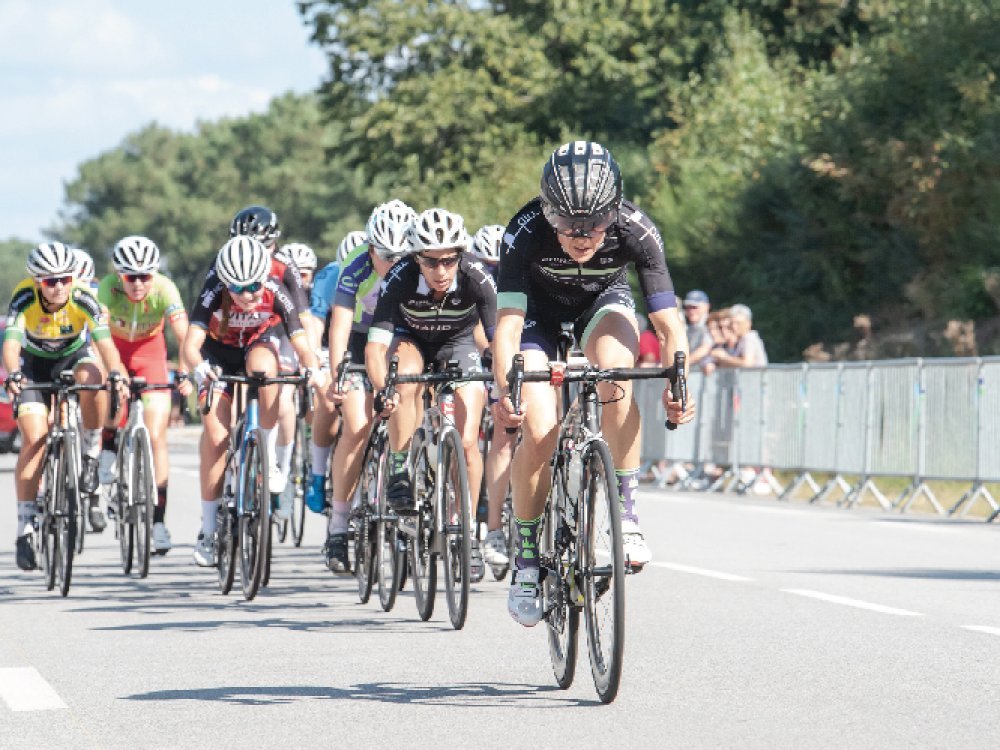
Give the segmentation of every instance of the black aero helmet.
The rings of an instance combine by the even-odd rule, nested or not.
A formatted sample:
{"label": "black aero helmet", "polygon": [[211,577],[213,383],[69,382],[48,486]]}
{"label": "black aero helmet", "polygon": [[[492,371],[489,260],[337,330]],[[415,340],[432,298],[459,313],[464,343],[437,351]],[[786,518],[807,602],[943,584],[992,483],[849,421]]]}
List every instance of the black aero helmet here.
{"label": "black aero helmet", "polygon": [[613,220],[622,199],[622,180],[619,166],[608,150],[596,142],[574,141],[562,145],[554,152],[544,166],[541,181],[541,195],[543,212],[548,222],[560,232],[585,235],[589,232],[606,228]]}
{"label": "black aero helmet", "polygon": [[230,237],[235,237],[239,235],[250,236],[266,244],[280,235],[278,218],[274,211],[264,206],[253,205],[240,210],[234,217],[230,225]]}

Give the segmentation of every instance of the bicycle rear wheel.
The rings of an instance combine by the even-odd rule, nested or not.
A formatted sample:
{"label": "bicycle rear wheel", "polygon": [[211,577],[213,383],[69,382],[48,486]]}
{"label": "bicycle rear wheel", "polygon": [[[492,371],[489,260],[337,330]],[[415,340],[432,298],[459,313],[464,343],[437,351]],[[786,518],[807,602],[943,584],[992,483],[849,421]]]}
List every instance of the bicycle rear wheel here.
{"label": "bicycle rear wheel", "polygon": [[132,511],[134,515],[134,531],[137,572],[140,578],[144,578],[148,575],[151,550],[151,530],[154,504],[156,496],[156,485],[152,461],[151,445],[148,433],[145,428],[136,431],[133,441],[131,475]]}
{"label": "bicycle rear wheel", "polygon": [[75,450],[76,446],[75,439],[67,434],[64,443],[64,460],[61,464],[61,476],[58,481],[64,486],[64,491],[58,498],[59,503],[55,506],[56,546],[57,577],[60,583],[59,590],[63,597],[68,595],[72,577],[73,560],[76,549],[77,527],[77,507],[79,500],[78,474],[77,469],[79,462],[76,458]]}
{"label": "bicycle rear wheel", "polygon": [[468,479],[462,444],[457,432],[450,428],[445,432],[440,447],[441,453],[442,505],[443,516],[441,522],[444,529],[443,550],[443,562],[446,596],[448,604],[450,621],[455,629],[462,629],[466,620],[470,582],[470,543],[469,494]]}
{"label": "bicycle rear wheel", "polygon": [[621,530],[620,504],[613,462],[607,445],[600,439],[590,444],[585,460],[581,504],[582,538],[578,539],[580,549],[585,616],[592,673],[599,699],[605,704],[615,700],[620,684],[624,646],[625,609],[625,577]]}
{"label": "bicycle rear wheel", "polygon": [[541,557],[547,571],[543,584],[543,602],[547,627],[550,659],[554,675],[559,688],[568,689],[574,681],[577,657],[579,618],[579,608],[573,599],[576,588],[572,579],[576,569],[574,535],[564,489],[564,468],[558,468],[553,478],[551,494],[545,510],[541,539]]}
{"label": "bicycle rear wheel", "polygon": [[240,560],[241,564],[241,583],[245,599],[251,601],[259,590],[266,563],[270,539],[271,507],[268,483],[268,462],[267,447],[260,429],[256,430],[249,436],[244,455],[242,494],[242,510],[238,519]]}
{"label": "bicycle rear wheel", "polygon": [[45,464],[45,502],[39,532],[39,543],[47,591],[55,587],[57,565],[58,545],[54,511],[61,503],[60,497],[65,489],[60,481],[62,473],[62,443],[57,441],[51,445]]}
{"label": "bicycle rear wheel", "polygon": [[409,547],[410,564],[417,611],[421,620],[426,621],[433,615],[437,585],[437,554],[434,550],[434,515],[435,492],[430,477],[427,454],[424,448],[422,430],[414,436],[411,451],[411,465],[413,469],[413,488],[416,511],[416,534]]}
{"label": "bicycle rear wheel", "polygon": [[[386,448],[386,438],[374,432],[370,437],[364,452],[360,482],[360,499],[357,511],[357,526],[355,530],[354,549],[355,556],[354,565],[360,603],[367,603],[374,585],[377,529],[374,517],[378,511],[379,479],[379,468],[380,456]],[[384,429],[380,424],[373,429],[380,431]]]}
{"label": "bicycle rear wheel", "polygon": [[[309,449],[310,440],[308,426],[305,419],[299,419],[297,423],[292,462],[292,473],[295,478],[295,489],[292,501],[290,524],[294,546],[298,548],[301,544],[304,531],[305,513],[306,509],[304,501],[305,491],[311,479],[311,459]],[[283,531],[281,541],[285,541]]]}
{"label": "bicycle rear wheel", "polygon": [[125,575],[130,574],[133,564],[134,542],[134,529],[131,517],[131,505],[127,497],[128,490],[126,485],[117,481],[110,487],[108,505],[114,504],[115,508],[116,530],[119,543],[122,570]]}

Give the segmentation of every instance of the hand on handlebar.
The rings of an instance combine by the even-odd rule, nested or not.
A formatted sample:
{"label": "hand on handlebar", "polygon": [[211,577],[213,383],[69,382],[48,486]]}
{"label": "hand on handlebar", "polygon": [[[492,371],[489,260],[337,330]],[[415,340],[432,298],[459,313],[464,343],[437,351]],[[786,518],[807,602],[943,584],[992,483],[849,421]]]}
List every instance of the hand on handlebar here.
{"label": "hand on handlebar", "polygon": [[390,416],[398,405],[399,401],[399,393],[394,393],[391,398],[387,398],[386,389],[382,389],[376,394],[374,402],[374,407],[377,414],[386,419]]}
{"label": "hand on handlebar", "polygon": [[682,409],[682,404],[679,398],[675,401],[669,386],[663,390],[662,400],[668,421],[677,424],[684,424],[692,421],[695,415],[695,402],[689,398],[686,405],[686,409]]}
{"label": "hand on handlebar", "polygon": [[495,424],[507,429],[515,430],[521,427],[524,420],[524,409],[526,405],[522,401],[521,408],[521,413],[516,412],[509,395],[507,395],[492,405]]}
{"label": "hand on handlebar", "polygon": [[329,383],[327,370],[317,369],[310,372],[309,373],[308,383],[319,393],[325,389]]}
{"label": "hand on handlebar", "polygon": [[24,377],[22,372],[16,371],[9,375],[4,384],[5,388],[11,395],[15,397],[21,394],[23,385]]}
{"label": "hand on handlebar", "polygon": [[176,378],[176,386],[179,394],[184,398],[188,398],[193,391],[194,387],[191,376],[187,373],[183,372],[178,372]]}

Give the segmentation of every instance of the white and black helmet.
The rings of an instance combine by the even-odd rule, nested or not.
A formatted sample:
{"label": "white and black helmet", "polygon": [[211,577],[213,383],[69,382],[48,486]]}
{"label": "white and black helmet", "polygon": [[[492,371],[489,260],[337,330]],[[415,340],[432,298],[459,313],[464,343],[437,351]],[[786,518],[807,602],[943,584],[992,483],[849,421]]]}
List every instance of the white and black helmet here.
{"label": "white and black helmet", "polygon": [[473,237],[471,245],[471,251],[474,256],[489,263],[498,263],[500,255],[500,248],[506,228],[501,225],[487,225],[480,228]]}
{"label": "white and black helmet", "polygon": [[394,261],[413,252],[408,235],[408,228],[416,215],[415,211],[400,200],[393,200],[375,208],[368,221],[366,229],[367,241],[379,257],[387,261]]}
{"label": "white and black helmet", "polygon": [[348,233],[340,243],[337,249],[336,258],[337,262],[343,262],[350,253],[352,251],[359,246],[368,242],[368,237],[365,231],[356,230]]}
{"label": "white and black helmet", "polygon": [[308,245],[301,243],[290,243],[282,246],[275,254],[275,257],[282,262],[294,264],[299,270],[315,270],[317,266],[318,262],[316,254]]}
{"label": "white and black helmet", "polygon": [[88,252],[80,248],[71,248],[76,261],[75,276],[82,281],[89,282],[95,278],[96,270],[93,259]]}
{"label": "white and black helmet", "polygon": [[559,231],[583,236],[610,223],[615,216],[622,200],[622,179],[619,166],[609,151],[599,143],[579,140],[564,144],[553,152],[543,169],[540,188],[543,212],[549,223]]}
{"label": "white and black helmet", "polygon": [[263,282],[268,276],[271,264],[271,259],[264,245],[258,240],[248,236],[240,235],[229,240],[219,251],[215,265],[216,270],[221,280],[228,286],[234,285],[241,286],[257,282]]}
{"label": "white and black helmet", "polygon": [[157,245],[151,240],[143,236],[134,235],[124,237],[117,242],[114,248],[112,258],[114,267],[118,273],[154,273],[158,271],[160,263],[160,251]]}
{"label": "white and black helmet", "polygon": [[470,239],[464,225],[464,221],[461,215],[440,208],[432,208],[424,211],[417,216],[410,225],[409,236],[414,252],[420,252],[458,248],[464,251],[469,247]]}
{"label": "white and black helmet", "polygon": [[26,264],[27,270],[31,276],[36,278],[48,276],[75,274],[77,262],[73,251],[61,242],[39,244],[29,254]]}

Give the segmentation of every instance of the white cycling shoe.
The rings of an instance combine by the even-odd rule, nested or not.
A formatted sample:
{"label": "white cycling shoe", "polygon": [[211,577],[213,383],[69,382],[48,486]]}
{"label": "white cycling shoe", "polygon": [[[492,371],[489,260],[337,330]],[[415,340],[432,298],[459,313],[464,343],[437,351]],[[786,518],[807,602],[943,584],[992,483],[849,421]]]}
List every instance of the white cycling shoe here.
{"label": "white cycling shoe", "polygon": [[198,538],[194,547],[193,556],[195,563],[201,567],[217,567],[217,558],[212,534],[207,535],[203,532],[199,532]]}
{"label": "white cycling shoe", "polygon": [[506,541],[502,530],[499,529],[488,532],[482,546],[482,555],[484,562],[492,567],[497,567],[504,566],[509,564],[509,559],[506,547]]}
{"label": "white cycling shoe", "polygon": [[163,522],[155,522],[152,528],[152,549],[155,554],[164,555],[172,548],[172,543],[170,533]]}
{"label": "white cycling shoe", "polygon": [[645,541],[643,534],[635,520],[622,518],[622,539],[623,555],[627,566],[637,571],[650,562],[652,558],[651,552]]}
{"label": "white cycling shoe", "polygon": [[287,484],[287,478],[280,469],[277,464],[272,462],[268,475],[268,488],[270,493],[279,495],[284,491]]}
{"label": "white cycling shoe", "polygon": [[512,582],[508,597],[508,610],[511,616],[516,622],[525,627],[533,627],[541,621],[543,614],[539,568],[531,567],[515,570],[512,576]]}

